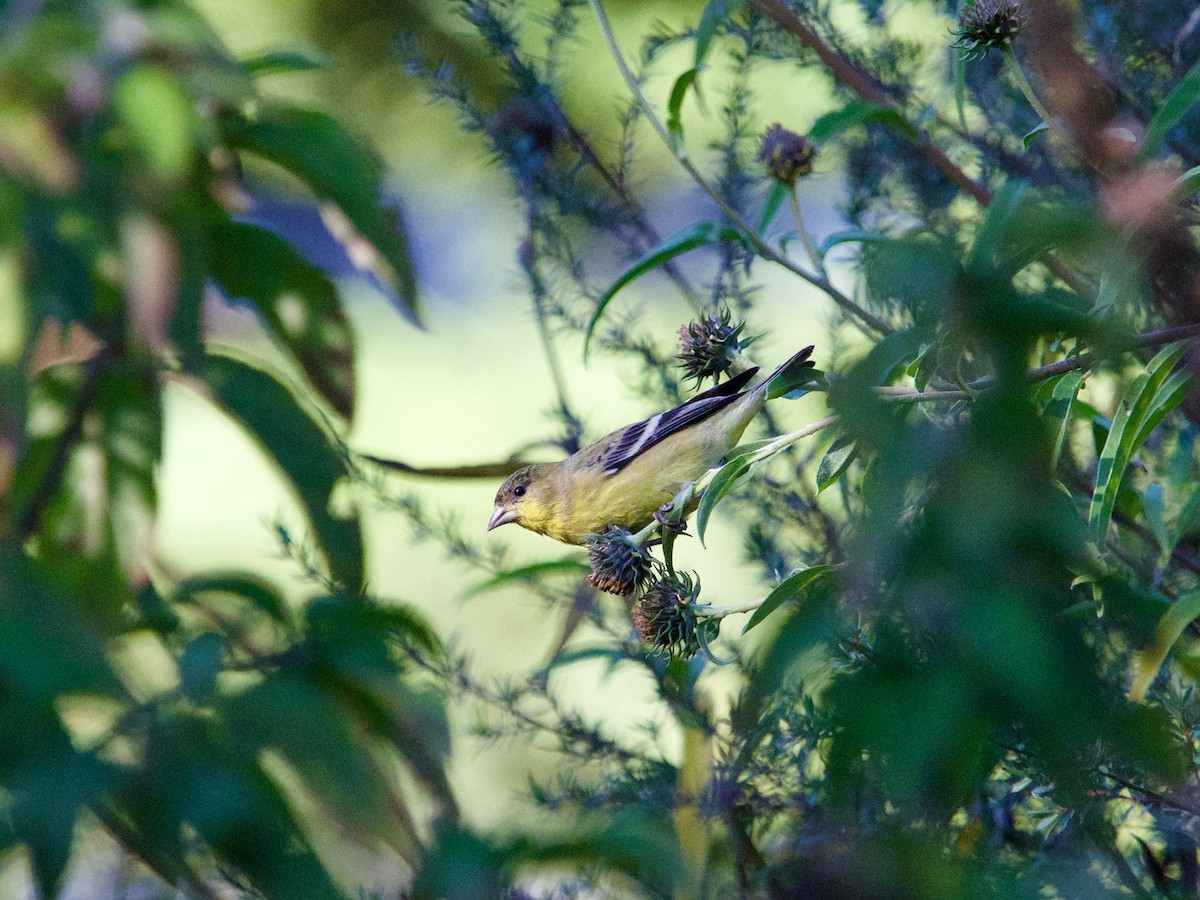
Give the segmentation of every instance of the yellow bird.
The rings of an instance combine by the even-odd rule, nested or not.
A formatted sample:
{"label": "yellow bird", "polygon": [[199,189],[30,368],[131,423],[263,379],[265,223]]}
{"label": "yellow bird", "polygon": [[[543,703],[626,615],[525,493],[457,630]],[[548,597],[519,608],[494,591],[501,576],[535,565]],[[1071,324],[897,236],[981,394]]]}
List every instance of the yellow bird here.
{"label": "yellow bird", "polygon": [[770,383],[782,373],[795,373],[810,367],[811,345],[792,357],[753,389],[742,391],[759,370],[754,367],[666,412],[617,430],[559,462],[530,464],[511,475],[499,489],[487,530],[511,523],[569,544],[581,544],[588,535],[600,533],[610,524],[636,533],[650,523],[655,512],[675,497],[684,483],[696,480],[734,448],[749,423],[763,407]]}

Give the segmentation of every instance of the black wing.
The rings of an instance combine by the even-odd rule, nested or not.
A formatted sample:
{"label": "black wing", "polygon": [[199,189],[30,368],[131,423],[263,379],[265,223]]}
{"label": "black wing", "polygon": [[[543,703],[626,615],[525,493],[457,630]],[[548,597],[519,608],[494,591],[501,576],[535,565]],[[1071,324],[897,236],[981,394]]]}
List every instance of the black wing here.
{"label": "black wing", "polygon": [[613,445],[606,450],[599,462],[606,476],[614,474],[643,452],[673,434],[712,415],[742,396],[740,392],[753,378],[758,370],[756,366],[711,389],[690,399],[678,407],[627,427]]}

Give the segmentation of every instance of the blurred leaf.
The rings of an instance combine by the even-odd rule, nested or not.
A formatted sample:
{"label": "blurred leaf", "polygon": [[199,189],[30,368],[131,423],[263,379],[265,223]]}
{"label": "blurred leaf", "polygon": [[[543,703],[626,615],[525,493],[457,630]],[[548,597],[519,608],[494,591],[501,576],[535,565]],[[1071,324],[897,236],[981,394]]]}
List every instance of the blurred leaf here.
{"label": "blurred leaf", "polygon": [[363,588],[363,548],[359,524],[356,518],[336,518],[330,508],[330,499],[336,485],[345,473],[341,458],[324,433],[302,410],[291,393],[267,373],[228,357],[209,354],[204,364],[204,377],[217,399],[264,449],[294,486],[307,512],[334,579],[354,594]]}
{"label": "blurred leaf", "polygon": [[741,10],[746,5],[746,0],[708,0],[695,31],[695,67],[699,68],[704,62],[717,31],[726,20]]}
{"label": "blurred leaf", "polygon": [[1130,701],[1142,701],[1171,649],[1191,623],[1200,616],[1200,591],[1193,591],[1182,595],[1172,603],[1157,624],[1151,643],[1135,652],[1133,656],[1132,681],[1128,693]]}
{"label": "blurred leaf", "polygon": [[65,195],[76,187],[80,176],[80,164],[64,140],[53,127],[50,119],[39,110],[4,99],[0,104],[0,153],[6,172],[23,180],[31,181],[49,193],[55,195]]}
{"label": "blurred leaf", "polygon": [[246,599],[255,607],[273,620],[285,624],[289,622],[289,615],[283,601],[268,584],[255,576],[236,573],[221,573],[217,572],[193,576],[185,579],[175,586],[172,597],[174,603],[191,603],[199,595],[210,593],[238,596]]}
{"label": "blurred leaf", "polygon": [[276,49],[241,59],[240,64],[247,73],[256,78],[274,74],[311,71],[328,68],[332,60],[319,48],[309,44],[300,44],[292,47]]}
{"label": "blurred leaf", "polygon": [[1176,185],[1181,193],[1190,193],[1200,188],[1200,166],[1195,166],[1182,174],[1176,181]]}
{"label": "blurred leaf", "polygon": [[668,106],[667,130],[672,143],[672,150],[681,157],[686,157],[686,152],[681,115],[681,108],[688,91],[695,81],[702,68],[697,66],[682,73],[674,83],[669,97]]}
{"label": "blurred leaf", "polygon": [[831,233],[821,243],[819,249],[822,258],[836,246],[846,243],[862,243],[883,242],[891,239],[888,236],[880,232],[869,231],[853,228]]}
{"label": "blurred leaf", "polygon": [[609,664],[608,668],[609,672],[619,663],[628,659],[624,650],[619,647],[605,646],[593,646],[560,651],[548,662],[543,671],[547,674],[553,669],[591,660],[598,659],[606,660]]}
{"label": "blurred leaf", "polygon": [[354,722],[354,699],[341,693],[335,685],[323,684],[317,671],[301,669],[274,673],[261,683],[221,702],[218,712],[246,745],[245,752],[253,756],[268,748],[277,749],[335,820],[362,838],[371,837],[384,841],[411,861],[417,841],[406,808],[376,758],[362,726]]}
{"label": "blurred leaf", "polygon": [[772,590],[756,610],[743,628],[742,635],[758,625],[785,602],[801,599],[809,588],[820,580],[826,578],[836,570],[833,565],[816,565],[791,574]]}
{"label": "blurred leaf", "polygon": [[1138,157],[1144,160],[1152,158],[1160,152],[1169,133],[1200,100],[1200,62],[1196,62],[1192,67],[1166,97],[1161,105],[1148,124]]}
{"label": "blurred leaf", "polygon": [[842,108],[826,114],[817,119],[808,132],[808,139],[820,144],[847,130],[873,122],[885,124],[903,136],[914,138],[918,135],[916,128],[895,109],[865,100],[853,100]]}
{"label": "blurred leaf", "polygon": [[254,118],[226,115],[220,122],[230,146],[254,153],[288,170],[308,186],[318,198],[331,202],[340,213],[340,217],[325,211],[326,223],[358,268],[373,275],[393,293],[415,321],[418,317],[419,306],[416,279],[403,226],[396,211],[383,208],[380,196],[382,173],[376,161],[350,137],[337,121],[323,113],[276,104],[263,104]]}
{"label": "blurred leaf", "polygon": [[162,67],[146,64],[137,64],[124,74],[113,88],[113,102],[117,115],[128,130],[133,145],[161,180],[172,183],[180,182],[191,168],[193,135],[195,124],[193,105],[173,73]]}
{"label": "blurred leaf", "polygon": [[302,258],[286,241],[269,231],[254,225],[223,221],[210,228],[212,275],[230,300],[244,299],[251,302],[274,338],[294,357],[315,389],[337,412],[348,419],[353,413],[355,389],[353,336],[333,283],[325,273]]}
{"label": "blurred leaf", "polygon": [[735,230],[719,226],[711,221],[690,226],[668,237],[637,260],[618,277],[600,297],[585,332],[584,354],[586,358],[594,331],[610,301],[623,287],[647,272],[686,252],[724,240],[731,241],[740,241],[740,235]]}
{"label": "blurred leaf", "polygon": [[591,569],[589,565],[576,557],[541,562],[503,571],[469,589],[468,595],[472,596],[517,582],[525,582],[549,574],[571,574],[578,575],[590,573]]}
{"label": "blurred leaf", "polygon": [[820,461],[817,472],[817,487],[819,493],[836,483],[840,479],[856,456],[856,448],[854,439],[844,434],[835,439]]}
{"label": "blurred leaf", "polygon": [[1018,179],[1008,179],[996,193],[988,208],[983,222],[976,236],[970,257],[970,267],[977,276],[986,277],[994,268],[999,266],[1001,251],[1008,235],[1008,230],[1029,187],[1029,183]]}
{"label": "blurred leaf", "polygon": [[783,183],[772,179],[770,187],[760,217],[757,228],[757,233],[761,235],[765,233],[774,219],[783,203],[787,199],[788,187]]}
{"label": "blurred leaf", "polygon": [[1146,371],[1129,383],[1119,403],[1098,461],[1095,487],[1089,512],[1089,533],[1094,544],[1103,551],[1109,523],[1130,460],[1166,414],[1183,400],[1188,386],[1188,376],[1185,372],[1171,373],[1186,348],[1181,345],[1173,345],[1163,349],[1148,365]]}
{"label": "blurred leaf", "polygon": [[208,632],[195,637],[187,643],[179,660],[179,669],[182,691],[189,700],[198,705],[207,705],[213,698],[217,682],[217,677],[222,668],[223,656],[223,640],[219,634]]}

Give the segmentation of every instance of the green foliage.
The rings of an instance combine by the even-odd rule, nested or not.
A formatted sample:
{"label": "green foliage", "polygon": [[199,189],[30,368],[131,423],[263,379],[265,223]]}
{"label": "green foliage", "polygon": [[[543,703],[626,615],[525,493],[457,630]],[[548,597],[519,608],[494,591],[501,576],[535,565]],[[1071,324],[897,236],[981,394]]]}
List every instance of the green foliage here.
{"label": "green foliage", "polygon": [[[325,839],[391,852],[412,874],[396,895],[433,898],[556,895],[766,897],[1196,896],[1199,732],[1195,623],[1200,606],[1200,446],[1194,390],[1200,250],[1194,237],[1198,82],[1194,24],[1172,3],[1062,5],[1063,19],[1027,17],[1017,0],[969,6],[984,52],[992,13],[1008,24],[999,54],[952,55],[950,6],[925,11],[941,41],[900,39],[876,0],[857,0],[855,16],[823,3],[711,0],[690,10],[691,29],[655,31],[630,66],[601,3],[460,0],[456,23],[487,73],[461,76],[419,40],[403,41],[412,69],[486,141],[525,214],[515,249],[553,381],[560,430],[548,443],[575,449],[585,431],[561,383],[563,334],[628,365],[660,410],[682,393],[669,338],[615,314],[612,299],[654,271],[670,286],[655,301],[722,330],[707,377],[738,371],[753,340],[783,356],[815,343],[823,370],[782,373],[744,443],[680,494],[632,544],[654,585],[628,608],[596,596],[596,554],[519,564],[371,479],[340,438],[356,412],[355,339],[339,281],[251,215],[265,178],[301,189],[349,260],[416,325],[421,309],[405,225],[385,198],[382,163],[332,115],[260,91],[258,78],[341,63],[303,45],[236,60],[190,6],[167,1],[0,6],[0,304],[20,334],[0,366],[0,766],[0,848],[21,851],[42,897],[60,892],[82,835],[101,828],[165,886],[199,896],[345,897],[356,888]],[[167,379],[184,382],[246,432],[296,497],[304,524],[275,524],[276,543],[308,579],[300,600],[254,572],[215,570],[178,578],[150,558]],[[361,521],[345,490],[354,477],[477,575],[475,595],[514,588],[563,617],[550,662],[510,684],[479,677],[447,636],[403,605],[372,596]],[[559,770],[529,786],[555,826],[486,834],[469,826],[447,775],[454,753],[447,701],[484,709],[477,736],[545,741],[563,756]],[[778,99],[765,88],[797,77],[822,80],[832,101],[790,139],[842,185],[838,224],[804,217],[814,180],[771,184],[757,151]],[[640,673],[661,698],[644,735],[616,732],[566,704],[551,682],[587,660]],[[717,604],[674,564],[691,510],[701,543],[718,508],[763,579],[743,579],[740,602]],[[561,98],[584,65],[574,38],[587,23],[606,38],[629,95],[612,131]],[[656,152],[708,198],[664,238],[637,159]],[[287,372],[208,341],[205,307],[227,300],[251,310]],[[805,311],[821,301],[826,333],[791,328],[759,302],[768,266],[794,278]],[[799,395],[818,396],[829,411],[788,432],[775,416]],[[463,477],[512,470],[511,461],[424,470]],[[418,32],[430,17],[405,8],[396,21]]]}

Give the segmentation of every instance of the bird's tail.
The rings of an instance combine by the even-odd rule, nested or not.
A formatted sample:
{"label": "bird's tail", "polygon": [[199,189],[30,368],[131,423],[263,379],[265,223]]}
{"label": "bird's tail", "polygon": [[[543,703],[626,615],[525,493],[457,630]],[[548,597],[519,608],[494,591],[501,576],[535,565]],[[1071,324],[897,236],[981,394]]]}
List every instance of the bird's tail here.
{"label": "bird's tail", "polygon": [[769,398],[777,397],[796,389],[814,380],[815,372],[814,364],[810,358],[814,348],[811,344],[797,353],[781,365],[761,383]]}

